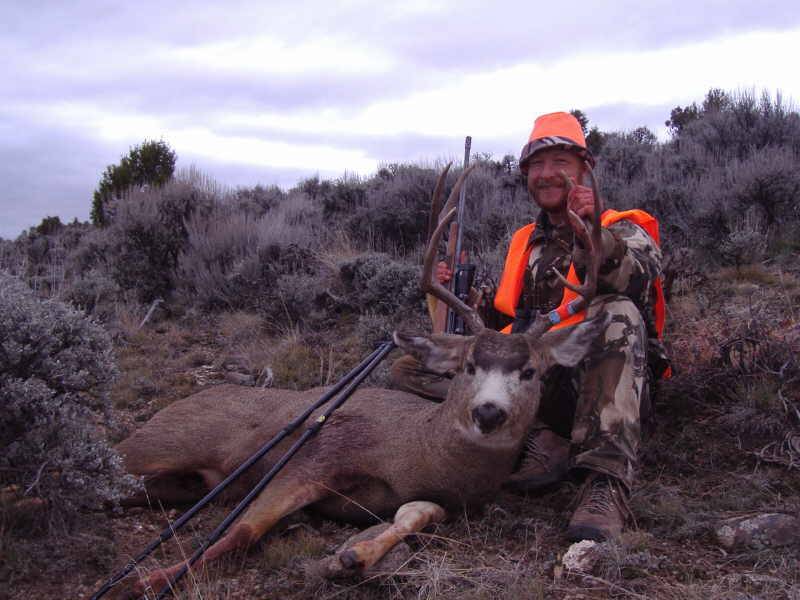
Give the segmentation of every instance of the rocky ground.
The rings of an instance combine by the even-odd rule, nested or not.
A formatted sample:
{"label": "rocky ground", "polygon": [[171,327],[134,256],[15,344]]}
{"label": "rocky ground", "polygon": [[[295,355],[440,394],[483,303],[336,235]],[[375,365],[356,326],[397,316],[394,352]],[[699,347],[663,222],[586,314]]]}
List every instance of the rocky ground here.
{"label": "rocky ground", "polygon": [[[642,470],[631,502],[636,521],[618,542],[571,549],[563,535],[576,487],[568,482],[526,496],[504,491],[479,514],[460,514],[401,548],[384,570],[359,581],[327,582],[314,575],[314,565],[358,530],[302,514],[268,536],[256,548],[223,561],[177,592],[180,599],[423,598],[439,599],[552,598],[782,599],[800,600],[800,364],[800,282],[792,270],[761,267],[720,273],[704,281],[687,279],[675,289],[670,306],[672,329],[669,340],[675,359],[675,377],[662,385],[642,450]],[[244,384],[271,376],[275,385],[298,386],[326,383],[358,355],[360,349],[338,349],[332,339],[327,350],[303,355],[296,348],[304,341],[290,335],[265,345],[253,316],[238,314],[211,320],[163,319],[136,333],[131,327],[118,336],[122,375],[113,396],[130,432],[172,400],[226,380]],[[104,557],[73,561],[69,569],[30,565],[0,591],[1,598],[89,598],[107,577],[148,544],[181,509],[130,509],[93,515],[97,527],[83,535],[112,536]],[[142,566],[144,570],[171,563],[191,551],[227,513],[227,506],[213,505]],[[303,356],[313,365],[314,381],[302,381],[278,357]],[[92,545],[72,533],[63,537],[63,555]],[[386,372],[374,376],[379,384]]]}

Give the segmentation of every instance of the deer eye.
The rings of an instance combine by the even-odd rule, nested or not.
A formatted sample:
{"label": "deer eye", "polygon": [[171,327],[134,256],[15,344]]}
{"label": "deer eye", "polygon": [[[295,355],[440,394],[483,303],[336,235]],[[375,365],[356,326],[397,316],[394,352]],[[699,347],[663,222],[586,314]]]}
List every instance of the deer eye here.
{"label": "deer eye", "polygon": [[528,368],[521,372],[520,376],[520,380],[531,380],[534,376],[536,372],[534,368]]}
{"label": "deer eye", "polygon": [[467,362],[466,367],[466,372],[470,375],[475,375],[476,369],[474,363],[470,362]]}

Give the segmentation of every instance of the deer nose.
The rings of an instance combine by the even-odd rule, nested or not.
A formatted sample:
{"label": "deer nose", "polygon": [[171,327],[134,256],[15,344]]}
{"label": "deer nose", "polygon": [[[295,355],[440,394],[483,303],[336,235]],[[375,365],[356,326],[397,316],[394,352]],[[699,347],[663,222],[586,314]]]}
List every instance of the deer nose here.
{"label": "deer nose", "polygon": [[473,409],[472,414],[473,421],[477,424],[481,432],[485,434],[494,430],[504,423],[507,417],[506,411],[497,407],[494,403],[488,402],[478,406]]}

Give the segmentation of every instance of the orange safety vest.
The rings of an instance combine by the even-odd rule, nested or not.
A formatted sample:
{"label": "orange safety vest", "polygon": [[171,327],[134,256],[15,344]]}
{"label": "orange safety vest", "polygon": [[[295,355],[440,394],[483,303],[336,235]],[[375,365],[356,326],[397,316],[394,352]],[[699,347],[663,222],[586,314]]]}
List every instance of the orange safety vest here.
{"label": "orange safety vest", "polygon": [[[516,317],[516,310],[522,290],[524,275],[532,249],[528,242],[536,224],[532,223],[516,231],[512,238],[500,283],[494,301],[495,308],[508,316]],[[654,217],[641,210],[619,211],[608,209],[601,216],[601,226],[607,227],[623,219],[628,219],[643,228],[659,246],[660,244],[658,223]],[[585,315],[585,310],[573,315],[569,303],[579,296],[565,285],[561,303],[555,311],[559,320],[551,329],[572,325],[583,320]],[[657,278],[653,285],[656,293],[655,314],[655,324],[658,338],[662,338],[666,311],[661,279]],[[570,265],[567,280],[575,285],[579,284],[574,265]],[[511,324],[502,330],[503,333],[511,333]]]}

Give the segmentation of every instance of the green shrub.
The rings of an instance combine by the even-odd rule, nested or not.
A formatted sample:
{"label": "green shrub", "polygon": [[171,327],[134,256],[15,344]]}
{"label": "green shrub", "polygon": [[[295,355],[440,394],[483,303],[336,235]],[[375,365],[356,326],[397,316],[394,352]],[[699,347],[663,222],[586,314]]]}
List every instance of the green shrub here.
{"label": "green shrub", "polygon": [[[741,160],[749,156],[755,151],[771,146],[783,146],[796,151],[800,150],[800,117],[793,106],[785,101],[779,92],[773,99],[765,90],[758,98],[754,90],[744,90],[731,93],[711,90],[708,95],[702,112],[698,118],[689,123],[681,132],[681,138],[690,138],[697,141],[707,150],[718,155]],[[708,102],[716,91],[717,101]]]}
{"label": "green shrub", "polygon": [[120,456],[107,444],[106,433],[115,430],[116,424],[108,409],[108,390],[116,371],[109,336],[104,330],[77,311],[58,301],[39,301],[21,280],[0,272],[0,399],[3,409],[0,415],[0,487],[16,484],[28,495],[45,499],[51,515],[61,516],[65,520],[80,507],[98,507],[108,502],[114,502],[135,489],[136,480],[125,473]]}
{"label": "green shrub", "polygon": [[103,300],[115,298],[119,292],[119,287],[105,269],[92,268],[81,272],[78,277],[71,279],[69,286],[62,297],[73,305],[83,309],[88,313],[92,313]]}
{"label": "green shrub", "polygon": [[[352,202],[352,209],[345,221],[345,228],[351,238],[363,248],[404,254],[426,241],[431,197],[438,173],[432,169],[411,165],[389,165],[368,183],[366,197]],[[353,192],[350,197],[357,198]]]}
{"label": "green shrub", "polygon": [[357,208],[363,205],[366,199],[366,185],[356,176],[345,176],[333,182],[333,184],[327,187],[320,193],[323,210],[323,216],[327,219],[335,216],[340,213],[347,214],[351,214]]}
{"label": "green shrub", "polygon": [[158,187],[163,185],[172,177],[177,156],[165,141],[145,140],[142,144],[132,147],[127,156],[122,156],[118,165],[108,165],[93,195],[91,218],[94,225],[106,225],[109,221],[108,206],[113,200],[123,198],[131,188]]}
{"label": "green shrub", "polygon": [[209,188],[208,181],[197,181],[197,175],[190,173],[188,177],[174,179],[162,187],[133,192],[128,197],[108,204],[107,214],[114,214],[109,228],[112,245],[110,264],[113,278],[122,290],[135,290],[140,301],[147,303],[159,297],[168,297],[175,288],[175,274],[180,253],[186,246],[188,235],[186,224],[196,213],[210,212],[217,201],[218,190]]}
{"label": "green shrub", "polygon": [[254,218],[259,218],[278,206],[287,198],[287,194],[282,189],[275,185],[265,187],[257,184],[254,188],[238,188],[234,193],[234,200],[239,210]]}
{"label": "green shrub", "polygon": [[64,227],[58,216],[46,216],[36,228],[37,233],[44,235],[48,235],[59,231]]}
{"label": "green shrub", "polygon": [[276,286],[280,277],[301,273],[313,274],[317,265],[308,247],[315,241],[305,227],[290,224],[284,210],[277,208],[257,220],[239,211],[236,205],[219,205],[207,214],[196,215],[186,223],[188,236],[186,244],[180,255],[177,275],[178,285],[186,300],[203,308],[254,309],[262,306],[264,298],[277,295]]}
{"label": "green shrub", "polygon": [[359,313],[373,312],[379,314],[394,314],[402,310],[415,309],[421,310],[423,295],[419,285],[420,267],[395,261],[385,254],[379,253],[368,253],[343,261],[340,266],[340,276],[349,300]]}

